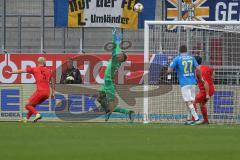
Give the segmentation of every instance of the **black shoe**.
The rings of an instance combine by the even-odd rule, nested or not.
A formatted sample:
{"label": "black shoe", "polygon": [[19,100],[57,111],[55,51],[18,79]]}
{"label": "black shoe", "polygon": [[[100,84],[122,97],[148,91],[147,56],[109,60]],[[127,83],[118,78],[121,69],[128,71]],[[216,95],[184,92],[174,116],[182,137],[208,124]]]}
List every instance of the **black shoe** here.
{"label": "black shoe", "polygon": [[129,117],[129,122],[131,122],[131,124],[134,120],[135,116],[135,112],[134,111],[130,111],[128,115]]}
{"label": "black shoe", "polygon": [[192,120],[188,120],[183,124],[186,125],[190,125],[194,122]]}
{"label": "black shoe", "polygon": [[197,125],[201,125],[202,123],[202,121],[198,119],[198,120],[193,121],[190,125],[194,125],[193,126]]}
{"label": "black shoe", "polygon": [[109,119],[112,113],[106,113],[105,123],[106,122],[109,120]]}

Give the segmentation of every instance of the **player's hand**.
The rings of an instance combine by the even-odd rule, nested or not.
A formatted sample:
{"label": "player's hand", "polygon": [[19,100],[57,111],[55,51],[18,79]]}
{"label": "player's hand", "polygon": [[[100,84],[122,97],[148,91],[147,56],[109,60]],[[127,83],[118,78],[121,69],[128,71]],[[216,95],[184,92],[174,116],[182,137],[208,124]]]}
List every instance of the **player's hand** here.
{"label": "player's hand", "polygon": [[55,99],[55,91],[53,91],[51,95],[51,98],[54,99]]}
{"label": "player's hand", "polygon": [[208,101],[210,98],[210,97],[207,93],[206,98]]}
{"label": "player's hand", "polygon": [[4,71],[9,74],[13,74],[13,72],[9,71]]}
{"label": "player's hand", "polygon": [[51,99],[55,99],[55,94],[52,94],[51,97]]}

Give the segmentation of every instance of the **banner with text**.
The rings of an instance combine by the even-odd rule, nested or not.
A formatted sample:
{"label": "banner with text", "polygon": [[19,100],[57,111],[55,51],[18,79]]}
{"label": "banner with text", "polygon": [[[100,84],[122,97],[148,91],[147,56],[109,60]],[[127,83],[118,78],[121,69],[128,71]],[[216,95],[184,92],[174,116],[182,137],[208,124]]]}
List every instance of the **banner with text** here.
{"label": "banner with text", "polygon": [[[118,27],[126,29],[132,29],[143,28],[144,24],[144,20],[155,20],[156,0],[97,0],[54,0],[54,12],[55,16],[54,17],[55,27]],[[141,14],[134,11],[134,5],[140,1],[144,6],[144,10]]]}
{"label": "banner with text", "polygon": [[[97,101],[97,96],[100,85],[79,85],[77,93],[69,89],[68,93],[57,92],[54,99],[50,98],[41,104],[37,106],[37,110],[43,115],[43,121],[75,121],[104,122],[105,118],[105,114],[98,110],[100,105]],[[240,123],[240,110],[239,103],[240,87],[236,86],[216,85],[216,89],[215,93],[207,105],[208,107],[208,112],[210,123]],[[187,117],[186,112],[186,108],[181,96],[181,91],[178,85],[173,85],[171,90],[167,92],[161,93],[165,86],[160,86],[160,88],[157,95],[149,97],[149,101],[151,102],[150,119],[157,122],[174,123],[179,122],[183,123]],[[33,84],[0,84],[0,120],[18,120],[25,116],[27,112],[25,108],[25,103],[34,91],[35,87]],[[122,90],[127,88],[122,88],[123,85],[119,85],[117,93],[120,105],[126,107],[135,111],[136,115],[135,122],[143,122],[143,97],[138,96],[131,90],[124,94],[121,94]],[[110,120],[111,122],[116,121],[128,122],[125,114],[112,114]],[[97,89],[95,91],[89,94],[84,92],[84,88],[89,88],[89,87]],[[130,100],[135,100],[137,103],[129,103]],[[170,105],[172,109],[168,109]],[[137,87],[136,86],[131,88],[133,89]],[[224,90],[223,88],[228,88]]]}
{"label": "banner with text", "polygon": [[[240,1],[236,0],[182,0],[182,20],[191,21],[239,21],[240,17]],[[176,0],[166,0],[166,20],[178,20],[178,1]]]}

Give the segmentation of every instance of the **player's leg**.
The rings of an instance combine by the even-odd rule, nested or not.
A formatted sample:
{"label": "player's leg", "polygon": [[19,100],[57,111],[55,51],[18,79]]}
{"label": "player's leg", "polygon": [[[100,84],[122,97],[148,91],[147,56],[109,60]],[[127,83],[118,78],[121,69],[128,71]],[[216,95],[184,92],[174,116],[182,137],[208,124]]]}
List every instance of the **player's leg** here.
{"label": "player's leg", "polygon": [[118,105],[118,107],[117,105],[113,112],[123,113],[124,114],[128,114],[128,117],[131,123],[132,122],[134,121],[134,113],[136,113],[132,110],[126,108]]}
{"label": "player's leg", "polygon": [[195,98],[195,86],[189,85],[187,86],[185,86],[181,88],[183,98],[189,111],[188,111],[187,124],[188,122],[191,118],[190,114],[191,112],[191,114],[194,118],[195,119],[194,123],[197,123],[199,120],[198,114],[197,114],[193,104],[193,102]]}
{"label": "player's leg", "polygon": [[128,114],[129,120],[132,122],[134,119],[134,115],[133,117],[134,111],[131,110],[126,108],[126,107],[121,106],[117,105],[118,103],[118,99],[115,94],[116,92],[115,87],[113,84],[110,88],[109,86],[108,94],[107,95],[109,102],[114,102],[111,107],[114,106],[114,108],[113,112],[117,113]]}
{"label": "player's leg", "polygon": [[205,91],[201,91],[196,95],[194,103],[195,105],[195,109],[197,104],[201,105],[200,106],[200,108],[203,118],[203,122],[202,122],[203,124],[207,123],[208,125],[208,120],[207,109],[206,105],[207,101],[206,97],[206,93]]}
{"label": "player's leg", "polygon": [[112,111],[108,109],[111,108],[112,108],[113,104],[110,104],[109,106],[109,100],[108,102],[107,96],[105,91],[100,91],[97,100],[100,104],[100,110],[105,110],[103,111],[107,114],[106,115],[105,121],[108,121],[112,112],[110,112]]}
{"label": "player's leg", "polygon": [[[198,115],[193,104],[193,101],[187,101],[186,103],[185,101],[187,108],[188,106],[188,114],[187,118],[188,118],[186,123],[184,124],[188,124],[197,123],[198,124],[200,120],[199,119]],[[193,116],[193,120],[192,122],[192,118]]]}
{"label": "player's leg", "polygon": [[[208,100],[205,98],[205,101],[204,99],[202,103],[200,103],[201,114],[202,112],[203,117],[204,121],[203,119],[203,124],[209,124],[208,116],[207,107],[206,105]],[[214,86],[212,86],[210,87],[209,96],[211,97],[214,93]],[[206,97],[206,92],[204,96],[205,97]]]}
{"label": "player's leg", "polygon": [[106,97],[108,100],[107,99],[108,103],[107,104],[106,117],[105,121],[108,121],[112,113],[113,112],[114,112],[115,107],[117,103],[116,104],[116,100],[109,100],[108,97]]}
{"label": "player's leg", "polygon": [[208,117],[207,109],[206,102],[204,102],[200,104],[201,114],[202,112],[203,118],[203,122],[201,123],[205,124],[209,124]]}
{"label": "player's leg", "polygon": [[125,114],[129,114],[131,111],[131,110],[121,106],[117,105],[114,110],[113,112],[116,112]]}
{"label": "player's leg", "polygon": [[198,92],[195,97],[194,103],[194,107],[197,108],[197,104],[200,104],[202,101],[202,93],[200,92]]}
{"label": "player's leg", "polygon": [[[202,102],[201,101],[200,106],[201,112],[203,116],[204,121],[203,119],[203,124],[209,124],[208,117],[207,109],[207,105],[206,105],[208,101],[208,99],[206,99],[206,92],[204,92],[203,95],[204,96]],[[209,96],[211,97],[213,95],[214,91],[215,90],[210,87]]]}
{"label": "player's leg", "polygon": [[108,105],[107,109],[108,108],[107,112],[107,116],[105,120],[106,121],[108,121],[110,117],[112,112],[126,114],[128,114],[128,117],[131,123],[132,122],[134,121],[134,111],[128,109],[124,107],[119,106],[116,104],[118,104],[116,99],[117,99],[116,97],[114,101],[109,101]]}
{"label": "player's leg", "polygon": [[[39,97],[38,101],[34,106],[35,108],[37,104],[38,105],[42,103],[49,98],[49,93],[45,93],[43,92]],[[37,113],[33,121],[35,124],[38,120],[42,119],[42,118],[41,114],[37,112]]]}
{"label": "player's leg", "polygon": [[100,110],[104,110],[106,112],[107,111],[107,107],[108,101],[107,103],[106,93],[104,91],[100,91],[98,96],[97,99],[97,100],[100,104]]}
{"label": "player's leg", "polygon": [[191,93],[187,90],[187,86],[185,86],[181,88],[181,91],[183,99],[187,108],[186,107],[187,111],[187,121],[185,122],[186,126],[187,124],[191,124],[192,122],[191,116],[192,117],[191,111],[190,111],[188,102],[189,98],[188,98],[190,94]]}
{"label": "player's leg", "polygon": [[[194,104],[195,111],[197,112],[197,105],[201,103],[203,99],[203,96],[201,91],[200,91],[196,94],[195,99],[193,104]],[[193,116],[192,118],[193,122],[195,120]]]}
{"label": "player's leg", "polygon": [[27,123],[30,118],[31,117],[33,113],[32,109],[29,108],[30,104],[28,101],[25,106],[25,109],[28,110],[28,111],[25,118],[21,119],[20,122]]}
{"label": "player's leg", "polygon": [[[192,113],[195,120],[192,124],[193,125],[198,125],[202,123],[203,122],[199,120],[201,119],[199,118],[195,108],[194,106],[194,102],[196,95],[196,87],[197,86],[194,85],[190,86],[191,96],[191,101],[192,99],[191,103],[192,101],[191,106],[194,110]],[[195,116],[193,115],[196,114]]]}
{"label": "player's leg", "polygon": [[35,117],[33,121],[34,122],[36,122],[43,117],[41,115],[36,109],[36,107],[39,103],[40,104],[47,99],[48,99],[49,95],[49,93],[42,92],[36,91],[35,91],[32,96],[31,96],[26,104],[25,108],[29,111],[28,112],[26,116],[26,119],[29,120],[32,115],[35,115]]}
{"label": "player's leg", "polygon": [[109,91],[110,95],[107,95],[111,98],[109,99],[113,99],[117,102],[115,102],[116,105],[113,112],[121,113],[125,114],[129,114],[130,112],[134,112],[130,110],[125,107],[117,105],[118,103],[117,98],[115,94],[116,92],[114,84],[113,87],[112,85]]}
{"label": "player's leg", "polygon": [[36,103],[37,103],[39,95],[39,94],[36,90],[30,97],[27,102],[25,106],[26,110],[28,110],[28,112],[26,116],[26,118],[28,121],[33,114],[37,114],[38,113],[35,108],[34,105]]}
{"label": "player's leg", "polygon": [[104,107],[107,115],[105,121],[108,121],[113,111],[114,112],[126,114],[130,115],[129,116],[130,121],[133,121],[134,118],[133,113],[134,115],[134,111],[132,111],[126,108],[121,106],[117,106],[118,102],[118,99],[115,94],[116,93],[115,86],[111,83],[105,83],[104,87],[101,88],[105,90],[100,92],[100,96],[98,97],[98,101],[101,105],[103,109]]}

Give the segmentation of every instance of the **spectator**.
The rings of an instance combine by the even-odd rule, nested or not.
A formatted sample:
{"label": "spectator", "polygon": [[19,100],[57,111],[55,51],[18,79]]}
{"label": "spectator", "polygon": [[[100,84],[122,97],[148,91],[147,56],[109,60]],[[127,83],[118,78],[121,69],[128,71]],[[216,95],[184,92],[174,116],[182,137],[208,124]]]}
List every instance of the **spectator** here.
{"label": "spectator", "polygon": [[63,72],[61,76],[60,84],[81,84],[82,82],[82,80],[80,72],[77,68],[75,68],[73,64],[73,60],[72,59],[68,59],[67,64],[67,69],[64,71]]}

